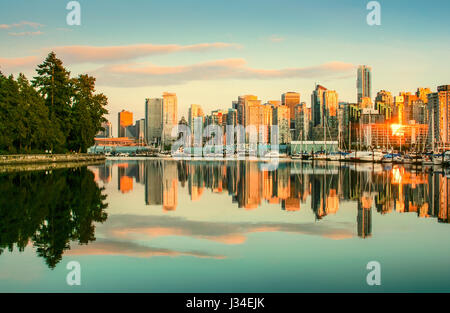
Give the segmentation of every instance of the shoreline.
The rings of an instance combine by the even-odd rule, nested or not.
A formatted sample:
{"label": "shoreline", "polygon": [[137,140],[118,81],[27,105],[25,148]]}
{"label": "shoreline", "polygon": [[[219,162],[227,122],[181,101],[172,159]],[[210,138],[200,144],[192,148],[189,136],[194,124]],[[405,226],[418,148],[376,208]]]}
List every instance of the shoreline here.
{"label": "shoreline", "polygon": [[106,157],[102,155],[78,154],[32,154],[28,155],[22,154],[20,155],[0,155],[0,167],[6,166],[17,165],[40,165],[44,164],[65,163],[75,163],[100,162],[104,162],[106,159]]}

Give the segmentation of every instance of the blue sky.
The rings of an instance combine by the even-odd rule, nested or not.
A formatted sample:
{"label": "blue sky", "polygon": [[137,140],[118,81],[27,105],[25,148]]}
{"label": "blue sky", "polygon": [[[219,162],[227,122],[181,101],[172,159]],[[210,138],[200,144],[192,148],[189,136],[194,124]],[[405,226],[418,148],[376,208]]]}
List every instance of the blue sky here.
{"label": "blue sky", "polygon": [[[356,101],[356,72],[352,66],[366,64],[373,67],[373,92],[386,88],[396,94],[401,91],[414,91],[418,87],[429,87],[436,90],[437,85],[450,83],[448,58],[450,50],[450,36],[449,1],[412,1],[400,0],[380,1],[382,26],[369,26],[366,22],[368,0],[317,1],[217,0],[165,1],[81,0],[81,26],[67,26],[66,21],[66,1],[0,0],[0,68],[5,74],[23,72],[32,77],[34,67],[54,48],[73,74],[87,72],[97,77],[98,90],[105,93],[110,99],[111,121],[115,123],[117,112],[124,108],[134,112],[136,119],[144,115],[144,98],[160,96],[164,91],[177,92],[179,100],[179,117],[186,114],[188,106],[193,103],[201,104],[206,111],[229,107],[234,99],[243,94],[256,94],[264,101],[280,98],[284,91],[299,91],[302,95],[302,100],[308,103],[315,81],[338,91],[341,101]],[[127,47],[125,53],[144,52],[123,59],[121,49],[113,59],[89,59],[92,53],[85,54],[87,48],[110,47],[99,54],[104,57],[117,46]],[[73,46],[83,46],[74,53]],[[164,52],[155,53],[154,47]]]}

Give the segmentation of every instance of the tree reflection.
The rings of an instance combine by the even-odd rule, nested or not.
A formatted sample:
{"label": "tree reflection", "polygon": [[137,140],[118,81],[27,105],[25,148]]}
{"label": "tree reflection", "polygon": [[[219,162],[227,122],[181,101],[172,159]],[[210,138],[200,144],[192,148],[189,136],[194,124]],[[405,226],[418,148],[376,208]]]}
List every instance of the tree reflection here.
{"label": "tree reflection", "polygon": [[12,252],[15,244],[19,251],[24,251],[25,247],[31,242],[36,249],[39,256],[44,258],[47,265],[53,269],[61,261],[64,251],[70,248],[70,241],[76,241],[80,244],[87,244],[95,239],[95,229],[94,222],[104,222],[108,218],[105,211],[107,207],[106,196],[94,181],[94,174],[85,167],[81,168],[54,171],[50,173],[44,172],[25,172],[0,175],[0,236],[0,255],[6,249]]}

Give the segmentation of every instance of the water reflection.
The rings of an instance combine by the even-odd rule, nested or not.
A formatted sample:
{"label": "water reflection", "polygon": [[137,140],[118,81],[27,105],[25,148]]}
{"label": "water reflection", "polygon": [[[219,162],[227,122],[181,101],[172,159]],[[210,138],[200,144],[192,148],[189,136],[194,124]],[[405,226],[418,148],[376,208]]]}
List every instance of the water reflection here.
{"label": "water reflection", "polygon": [[[313,165],[302,163],[280,163],[277,171],[264,171],[261,162],[225,161],[221,162],[158,160],[136,161],[119,161],[109,162],[97,168],[97,178],[106,183],[111,181],[113,168],[118,167],[118,188],[123,193],[130,192],[133,188],[133,181],[145,186],[145,204],[161,206],[162,210],[167,212],[176,210],[179,205],[178,197],[180,192],[178,188],[187,189],[192,202],[200,201],[206,190],[210,190],[213,194],[229,194],[230,205],[247,210],[254,210],[261,206],[264,202],[278,207],[287,212],[294,212],[311,208],[316,220],[321,220],[338,212],[342,203],[357,202],[357,235],[362,238],[372,237],[372,215],[374,210],[379,214],[386,214],[392,212],[413,213],[422,218],[434,218],[441,223],[449,223],[449,195],[450,189],[449,178],[442,173],[419,171],[398,166],[367,165],[359,164],[340,165],[320,164]],[[310,208],[305,206],[310,202]]]}
{"label": "water reflection", "polygon": [[6,249],[13,251],[15,245],[19,251],[23,251],[29,245],[33,245],[38,256],[42,257],[50,268],[55,268],[62,258],[64,252],[70,249],[70,241],[76,241],[80,244],[87,244],[96,240],[94,222],[104,222],[108,218],[105,209],[107,208],[106,197],[96,183],[92,172],[86,168],[67,169],[48,172],[25,172],[5,174],[0,175],[0,236],[0,255]]}

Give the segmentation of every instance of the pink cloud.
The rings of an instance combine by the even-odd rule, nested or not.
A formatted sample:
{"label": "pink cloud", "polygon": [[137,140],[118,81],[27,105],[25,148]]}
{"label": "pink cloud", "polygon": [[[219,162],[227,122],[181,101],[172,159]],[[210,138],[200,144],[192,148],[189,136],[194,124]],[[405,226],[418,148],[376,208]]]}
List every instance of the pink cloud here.
{"label": "pink cloud", "polygon": [[8,70],[9,72],[13,72],[17,70],[31,68],[38,64],[40,60],[37,56],[27,56],[29,57],[7,58],[0,58],[0,70]]}
{"label": "pink cloud", "polygon": [[219,43],[206,43],[190,45],[182,45],[174,44],[166,45],[142,44],[123,46],[109,46],[105,47],[87,46],[65,46],[55,47],[53,50],[67,62],[77,63],[86,62],[100,63],[105,62],[111,62],[129,60],[142,57],[180,52],[202,52],[212,50],[217,50],[231,48],[239,48],[239,45],[230,43]]}
{"label": "pink cloud", "polygon": [[35,31],[37,32],[22,32],[16,33],[18,32],[13,32],[9,33],[9,35],[14,36],[33,36],[40,35],[44,34],[44,33],[40,31]]}
{"label": "pink cloud", "polygon": [[135,87],[151,85],[165,85],[186,83],[190,81],[194,81],[218,79],[273,79],[296,78],[305,78],[336,79],[354,71],[355,66],[353,64],[341,62],[331,62],[316,66],[308,67],[276,69],[262,69],[249,67],[244,59],[228,59],[212,61],[190,65],[176,66],[159,66],[151,64],[142,64],[136,63],[112,65],[107,65],[92,72],[92,74],[97,77],[99,85],[104,85],[122,87]]}
{"label": "pink cloud", "polygon": [[7,29],[19,27],[28,26],[33,28],[37,28],[45,26],[44,25],[39,23],[26,21],[20,21],[22,22],[11,24],[0,24],[0,29]]}
{"label": "pink cloud", "polygon": [[285,38],[275,35],[273,35],[268,38],[269,40],[270,41],[275,43],[284,41],[285,39]]}

